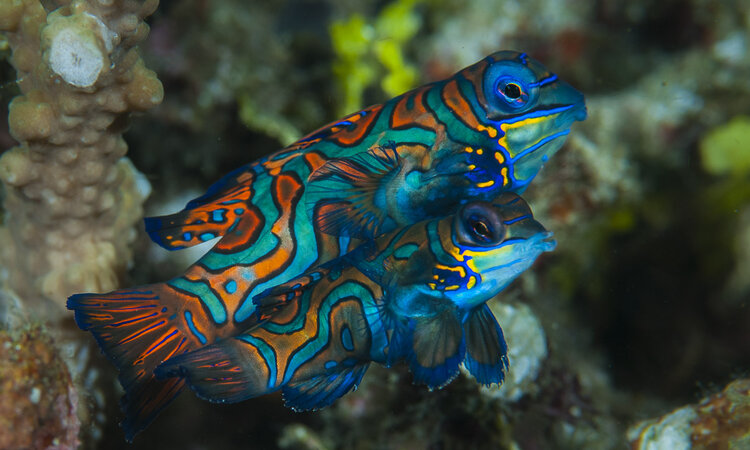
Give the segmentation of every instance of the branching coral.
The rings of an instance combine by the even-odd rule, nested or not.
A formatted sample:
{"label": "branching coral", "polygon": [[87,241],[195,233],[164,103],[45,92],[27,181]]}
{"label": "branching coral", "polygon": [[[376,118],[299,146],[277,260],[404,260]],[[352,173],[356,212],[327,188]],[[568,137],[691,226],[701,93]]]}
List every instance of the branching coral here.
{"label": "branching coral", "polygon": [[[133,225],[141,216],[141,206],[150,189],[148,183],[124,156],[128,148],[122,137],[128,112],[146,110],[160,103],[163,96],[162,86],[153,72],[145,67],[134,47],[148,34],[148,27],[142,20],[156,9],[159,0],[58,0],[54,12],[44,8],[52,3],[36,0],[0,0],[0,30],[6,33],[13,51],[12,62],[18,73],[18,84],[23,94],[11,101],[9,117],[11,133],[21,144],[0,157],[0,177],[5,189],[5,220],[0,235],[3,275],[8,286],[27,301],[41,298],[56,301],[59,306],[70,293],[85,291],[105,291],[115,288],[132,255],[129,246],[135,235]],[[53,317],[60,308],[53,308],[48,317]]]}

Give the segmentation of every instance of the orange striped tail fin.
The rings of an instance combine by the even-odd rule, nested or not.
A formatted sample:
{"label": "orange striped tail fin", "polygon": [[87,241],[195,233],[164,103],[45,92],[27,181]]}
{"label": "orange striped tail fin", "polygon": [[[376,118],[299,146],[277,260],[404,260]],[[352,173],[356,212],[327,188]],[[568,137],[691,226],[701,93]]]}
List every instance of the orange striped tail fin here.
{"label": "orange striped tail fin", "polygon": [[184,381],[180,379],[156,380],[152,371],[164,361],[174,356],[193,350],[195,346],[178,328],[174,309],[161,302],[159,297],[160,285],[151,285],[128,290],[121,290],[103,294],[79,294],[69,297],[67,307],[75,312],[76,323],[82,330],[89,331],[94,335],[102,351],[115,365],[119,371],[119,380],[126,392],[120,403],[126,417],[122,424],[128,441],[149,424],[164,407],[174,399],[184,386]]}

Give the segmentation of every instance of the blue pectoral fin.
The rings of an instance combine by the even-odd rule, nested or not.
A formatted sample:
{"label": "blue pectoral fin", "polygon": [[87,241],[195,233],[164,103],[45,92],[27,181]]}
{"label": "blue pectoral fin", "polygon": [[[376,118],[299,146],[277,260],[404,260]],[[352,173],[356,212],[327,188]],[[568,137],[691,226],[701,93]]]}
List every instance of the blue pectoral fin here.
{"label": "blue pectoral fin", "polygon": [[466,345],[466,356],[464,360],[464,366],[475,378],[482,385],[500,384],[503,382],[508,366],[507,347],[502,330],[488,306],[484,304],[471,311],[463,326]]}
{"label": "blue pectoral fin", "polygon": [[305,197],[309,215],[323,232],[330,235],[369,239],[394,228],[396,224],[383,209],[386,193],[385,185],[400,166],[398,155],[394,149],[386,147],[377,147],[349,158],[331,159],[310,176]]}
{"label": "blue pectoral fin", "polygon": [[345,366],[337,370],[332,370],[327,373],[300,381],[292,381],[282,388],[285,405],[296,411],[305,411],[316,410],[328,406],[351,390],[356,389],[368,367],[369,363],[360,363],[349,367]]}
{"label": "blue pectoral fin", "polygon": [[459,366],[464,357],[465,349],[461,325],[454,308],[446,308],[442,311],[432,316],[413,319],[414,323],[412,334],[412,348],[407,357],[415,383],[427,385],[431,389],[442,388],[453,380],[459,374]]}
{"label": "blue pectoral fin", "polygon": [[216,403],[234,403],[265,394],[272,390],[268,385],[268,375],[262,371],[256,356],[235,339],[226,339],[218,343],[207,346],[195,351],[169,359],[157,367],[154,373],[159,379],[184,379],[187,384],[196,394],[200,398]]}

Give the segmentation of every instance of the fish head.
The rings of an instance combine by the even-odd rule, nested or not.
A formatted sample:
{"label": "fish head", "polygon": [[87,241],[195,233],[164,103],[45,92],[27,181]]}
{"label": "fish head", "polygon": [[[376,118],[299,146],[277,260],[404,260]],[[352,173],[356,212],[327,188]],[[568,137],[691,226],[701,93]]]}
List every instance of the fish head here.
{"label": "fish head", "polygon": [[522,193],[548,159],[563,145],[573,122],[585,120],[587,113],[584,98],[580,92],[551,72],[540,63],[522,53],[503,51],[494,54],[458,73],[460,92],[475,110],[465,112],[475,118],[462,118],[463,122],[482,132],[484,140],[458,150],[465,152],[469,170],[468,177],[474,185],[473,195],[478,195],[484,199],[490,199],[501,190]]}
{"label": "fish head", "polygon": [[447,253],[450,258],[437,258],[441,262],[433,268],[433,282],[427,284],[430,289],[440,291],[460,309],[468,310],[477,306],[496,295],[533,264],[540,254],[555,249],[556,243],[551,238],[552,234],[534,219],[528,204],[515,193],[503,193],[490,202],[472,201],[463,206],[456,215],[447,219],[440,234],[449,238],[442,238],[439,249]]}

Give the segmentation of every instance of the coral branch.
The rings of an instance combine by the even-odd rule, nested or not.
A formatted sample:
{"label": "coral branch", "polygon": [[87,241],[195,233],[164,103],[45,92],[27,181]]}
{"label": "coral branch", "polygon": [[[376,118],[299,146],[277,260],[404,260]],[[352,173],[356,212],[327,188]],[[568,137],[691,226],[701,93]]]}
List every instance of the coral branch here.
{"label": "coral branch", "polygon": [[[0,31],[5,31],[13,51],[12,62],[18,73],[18,83],[23,94],[11,101],[9,117],[11,133],[21,144],[0,157],[0,177],[5,189],[5,220],[0,235],[3,276],[7,285],[27,301],[43,298],[59,304],[70,294],[83,291],[106,291],[116,287],[132,256],[129,247],[135,236],[133,225],[142,215],[141,206],[150,189],[148,183],[124,156],[128,148],[122,136],[128,113],[150,109],[161,102],[164,90],[154,73],[145,67],[134,47],[148,35],[148,27],[142,20],[156,9],[159,0],[93,0],[57,1],[58,9],[47,11],[39,0],[0,0]],[[50,319],[60,312],[61,308],[51,308]]]}

